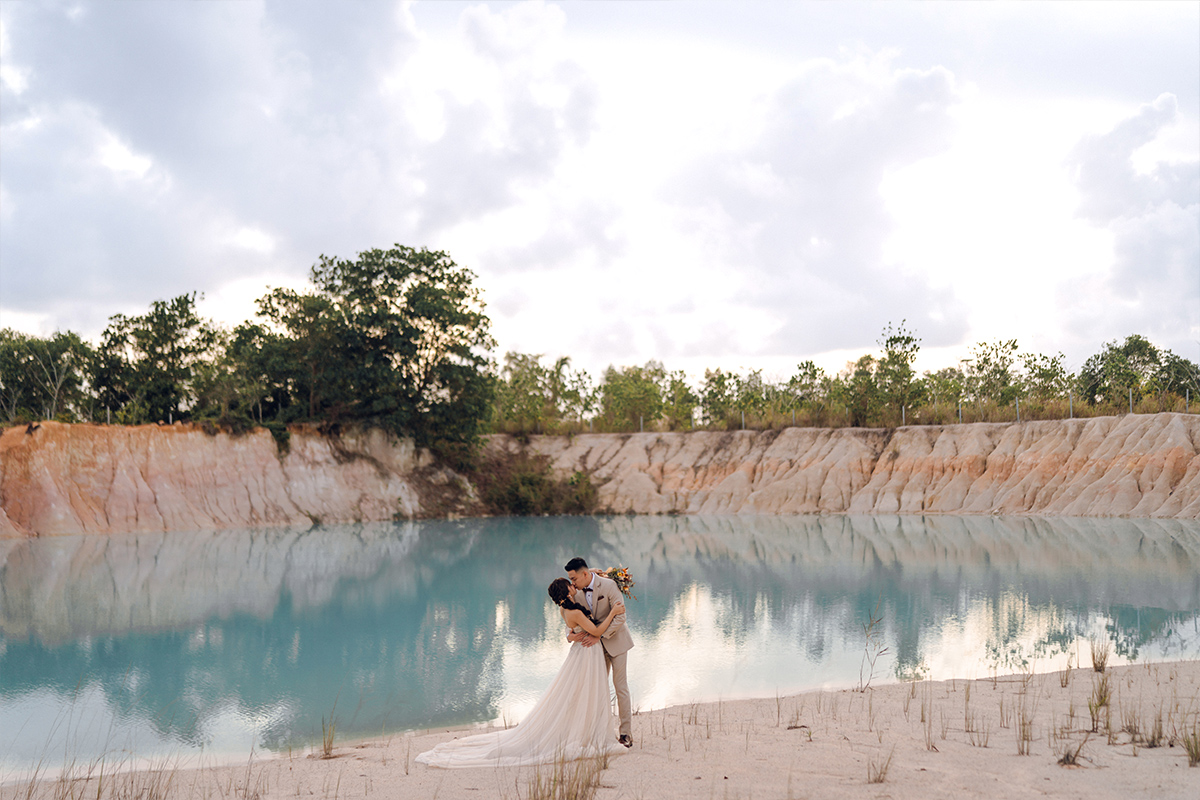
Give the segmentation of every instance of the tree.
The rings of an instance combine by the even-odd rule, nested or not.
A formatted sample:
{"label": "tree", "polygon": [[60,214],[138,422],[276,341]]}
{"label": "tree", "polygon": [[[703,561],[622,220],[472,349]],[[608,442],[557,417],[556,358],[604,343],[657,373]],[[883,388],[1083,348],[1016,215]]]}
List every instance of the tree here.
{"label": "tree", "polygon": [[66,413],[67,419],[71,417],[69,410],[83,400],[83,388],[86,367],[92,348],[74,332],[57,332],[48,339],[30,338],[29,343],[30,354],[37,368],[48,418],[55,419]]}
{"label": "tree", "polygon": [[1003,406],[1012,404],[1020,394],[1020,385],[1012,369],[1017,357],[1017,340],[999,340],[992,343],[978,343],[971,348],[972,358],[963,360],[967,394],[977,402],[990,402]]}
{"label": "tree", "polygon": [[569,357],[559,357],[550,368],[541,363],[542,356],[510,352],[505,355],[504,366],[497,381],[493,416],[494,422],[502,427],[514,427],[522,431],[549,431],[566,419],[581,420],[592,411],[595,401],[590,379],[586,372],[571,370]]}
{"label": "tree", "polygon": [[636,430],[641,426],[652,424],[663,417],[663,400],[661,386],[666,374],[661,362],[650,361],[643,367],[631,366],[620,369],[610,366],[605,372],[600,389],[601,412],[609,425],[617,429]]}
{"label": "tree", "polygon": [[935,406],[943,403],[956,404],[964,398],[966,379],[963,370],[957,367],[947,367],[933,372],[924,372],[923,380],[927,393]]}
{"label": "tree", "polygon": [[768,401],[768,388],[762,377],[762,370],[752,370],[744,376],[735,374],[732,379],[734,400],[734,406],[739,412],[762,416],[766,409]]}
{"label": "tree", "polygon": [[1200,377],[1200,367],[1168,350],[1158,348],[1143,336],[1132,333],[1122,344],[1115,341],[1105,343],[1101,351],[1086,360],[1077,379],[1079,393],[1091,404],[1122,402],[1131,392],[1135,400],[1146,394],[1196,394]]}
{"label": "tree", "polygon": [[1132,392],[1136,398],[1141,398],[1143,383],[1159,370],[1160,360],[1159,351],[1144,337],[1134,334],[1127,337],[1124,343],[1113,341],[1104,344],[1101,352],[1089,357],[1081,368],[1078,381],[1080,395],[1090,404],[1119,402]]}
{"label": "tree", "polygon": [[351,415],[360,399],[356,394],[353,379],[358,357],[350,324],[333,299],[320,294],[302,293],[279,287],[258,300],[259,314],[274,324],[280,332],[275,342],[270,341],[268,331],[259,337],[256,331],[247,331],[248,335],[259,338],[267,345],[277,344],[283,357],[274,362],[273,381],[288,386],[290,397],[286,405],[292,409],[284,420],[324,418],[336,423],[341,416]]}
{"label": "tree", "polygon": [[849,363],[838,385],[840,397],[850,416],[852,426],[864,427],[876,421],[883,404],[883,396],[876,378],[879,362],[869,354],[861,357],[855,362]]}
{"label": "tree", "polygon": [[735,386],[736,374],[718,370],[706,370],[700,392],[700,404],[706,422],[711,425],[726,422],[730,416],[736,400]]}
{"label": "tree", "polygon": [[278,288],[260,301],[260,312],[283,330],[292,367],[288,377],[309,417],[334,426],[349,421],[376,425],[447,452],[446,448],[475,445],[485,420],[491,415],[495,388],[486,353],[495,345],[472,271],[458,266],[446,253],[395,245],[392,249],[363,251],[354,261],[321,256],[310,275],[316,291],[306,294]]}
{"label": "tree", "polygon": [[1054,356],[1047,356],[1039,354],[1024,354],[1021,358],[1025,370],[1022,381],[1023,395],[1042,401],[1065,397],[1070,389],[1073,376],[1068,373],[1064,365],[1065,358],[1061,352]]}
{"label": "tree", "polygon": [[792,407],[823,402],[826,398],[829,388],[829,381],[823,370],[810,360],[798,364],[796,373],[788,381],[786,385],[787,390],[793,398]]}
{"label": "tree", "polygon": [[1180,396],[1196,397],[1200,391],[1200,366],[1169,351],[1163,351],[1159,368],[1154,377],[1154,384],[1156,389],[1161,392],[1168,392]]}
{"label": "tree", "polygon": [[191,408],[195,397],[191,380],[199,363],[215,356],[219,337],[216,328],[196,312],[196,293],[179,296],[167,301],[155,300],[145,315],[129,317],[119,314],[112,316],[90,363],[90,377],[100,403],[118,412],[118,417],[122,422],[136,423],[167,419]]}
{"label": "tree", "polygon": [[894,330],[890,322],[882,333],[880,344],[884,351],[883,357],[879,360],[876,370],[876,380],[883,402],[896,408],[912,406],[922,401],[922,387],[912,366],[920,349],[920,339],[912,332],[905,329],[905,319]]}
{"label": "tree", "polygon": [[539,363],[542,356],[510,352],[505,355],[503,368],[496,386],[495,403],[495,417],[497,422],[511,424],[523,431],[539,429],[554,409],[548,408],[549,402],[546,392],[548,381],[547,370]]}
{"label": "tree", "polygon": [[0,331],[0,413],[9,421],[40,418],[72,420],[79,416],[88,397],[85,385],[87,364],[91,356],[91,347],[74,332],[57,332],[47,338],[25,335],[9,328]]}
{"label": "tree", "polygon": [[662,389],[664,415],[671,429],[678,430],[692,427],[695,410],[700,400],[686,381],[685,373],[681,370],[671,372],[665,376]]}

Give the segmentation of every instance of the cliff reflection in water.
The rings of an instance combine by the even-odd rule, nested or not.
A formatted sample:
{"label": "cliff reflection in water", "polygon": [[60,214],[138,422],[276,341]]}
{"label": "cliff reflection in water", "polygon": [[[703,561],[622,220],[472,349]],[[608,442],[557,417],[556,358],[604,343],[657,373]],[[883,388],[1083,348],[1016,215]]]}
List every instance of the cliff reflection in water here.
{"label": "cliff reflection in water", "polygon": [[0,764],[19,765],[64,749],[47,743],[69,727],[79,759],[108,748],[237,750],[252,744],[276,748],[313,743],[336,700],[339,737],[521,717],[556,671],[566,649],[544,589],[571,555],[586,555],[593,564],[625,563],[639,581],[630,609],[637,646],[630,658],[634,705],[645,706],[856,684],[864,644],[862,627],[878,604],[890,660],[877,664],[880,679],[925,673],[937,678],[1061,667],[1083,637],[1101,632],[1124,659],[1196,656],[1200,602],[1200,525],[1187,521],[941,517],[829,517],[654,517],[507,519],[361,525],[316,529],[58,538],[0,542]]}

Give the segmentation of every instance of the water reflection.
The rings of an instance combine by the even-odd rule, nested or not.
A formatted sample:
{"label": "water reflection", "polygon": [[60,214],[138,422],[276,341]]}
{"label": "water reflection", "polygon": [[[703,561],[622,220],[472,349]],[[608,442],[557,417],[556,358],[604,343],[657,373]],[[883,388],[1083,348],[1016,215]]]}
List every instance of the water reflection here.
{"label": "water reflection", "polygon": [[856,684],[864,647],[863,625],[877,608],[889,654],[876,665],[883,678],[927,673],[939,678],[1060,667],[1088,635],[1101,634],[1112,640],[1118,660],[1196,656],[1200,602],[1200,524],[1172,520],[833,517],[669,517],[569,518],[356,525],[310,531],[286,530],[61,538],[0,543],[0,766],[11,768],[69,750],[76,758],[91,759],[104,749],[239,751],[256,745],[279,749],[313,742],[336,701],[339,730],[348,736],[521,717],[557,669],[566,647],[544,589],[570,555],[631,566],[639,582],[631,620],[638,646],[631,652],[630,671],[635,707]]}

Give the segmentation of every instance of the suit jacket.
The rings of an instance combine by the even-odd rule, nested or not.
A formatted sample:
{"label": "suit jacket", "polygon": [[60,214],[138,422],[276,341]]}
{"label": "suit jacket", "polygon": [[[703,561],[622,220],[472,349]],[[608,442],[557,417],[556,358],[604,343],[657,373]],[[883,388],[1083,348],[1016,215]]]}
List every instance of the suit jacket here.
{"label": "suit jacket", "polygon": [[[615,603],[624,599],[616,583],[608,578],[596,574],[593,592],[592,618],[599,624],[603,622]],[[607,655],[611,657],[621,655],[633,647],[634,643],[626,625],[626,614],[622,613],[615,617],[609,627],[601,638],[601,643]],[[581,590],[576,590],[573,600],[587,609],[586,593]]]}

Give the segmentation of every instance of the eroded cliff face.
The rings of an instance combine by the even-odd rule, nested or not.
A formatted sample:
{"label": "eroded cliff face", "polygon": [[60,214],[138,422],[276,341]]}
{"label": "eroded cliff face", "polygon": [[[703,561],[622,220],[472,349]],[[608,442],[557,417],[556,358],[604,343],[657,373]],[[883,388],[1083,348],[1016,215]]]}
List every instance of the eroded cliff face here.
{"label": "eroded cliff face", "polygon": [[281,455],[272,436],[264,429],[238,436],[208,433],[186,425],[121,427],[44,423],[35,429],[11,428],[0,435],[0,536],[51,535],[221,529],[254,526],[288,526],[419,517],[430,510],[421,504],[431,493],[431,485],[453,479],[431,465],[429,457],[406,441],[391,439],[378,430],[331,439],[315,433],[293,432],[288,453]]}
{"label": "eroded cliff face", "polygon": [[[907,427],[894,430],[794,428],[765,432],[605,434],[532,438],[526,445],[504,435],[490,438],[487,447],[512,452],[523,448],[548,457],[559,476],[586,470],[598,488],[598,508],[618,513],[745,514],[863,513],[872,514],[999,514],[1200,518],[1200,416],[1159,414],[1029,423]],[[0,435],[0,537],[217,529],[387,520],[480,512],[468,485],[411,445],[375,431],[331,439],[315,433],[293,432],[289,453],[281,455],[268,432],[214,436],[187,426],[116,427],[44,423],[36,429],[12,428]]]}
{"label": "eroded cliff face", "polygon": [[[1065,516],[1200,517],[1200,417],[1178,413],[1022,423],[906,427],[893,430],[789,428],[778,432],[700,432],[532,438],[529,448],[550,458],[556,472],[587,471],[598,486],[599,506],[618,513],[745,514],[866,513],[931,514],[1012,514]],[[491,447],[516,448],[511,440],[493,439]]]}

